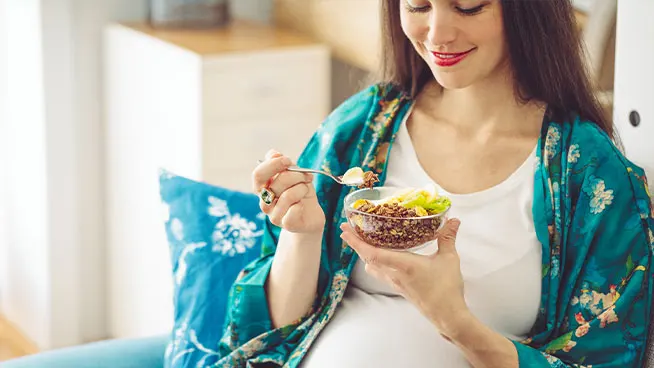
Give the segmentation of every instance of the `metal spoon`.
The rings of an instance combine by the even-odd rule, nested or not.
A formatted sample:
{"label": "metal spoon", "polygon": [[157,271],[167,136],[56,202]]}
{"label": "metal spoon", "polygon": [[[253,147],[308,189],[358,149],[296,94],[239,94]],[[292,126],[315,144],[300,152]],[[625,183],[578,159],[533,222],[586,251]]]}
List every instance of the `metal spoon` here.
{"label": "metal spoon", "polygon": [[[286,169],[289,171],[303,173],[312,173],[325,175],[329,177],[337,183],[341,185],[352,186],[358,186],[363,184],[359,182],[355,183],[348,183],[343,181],[341,176],[335,176],[329,173],[324,171],[305,168],[294,166],[292,166]],[[261,160],[256,161],[260,164],[264,162]]]}

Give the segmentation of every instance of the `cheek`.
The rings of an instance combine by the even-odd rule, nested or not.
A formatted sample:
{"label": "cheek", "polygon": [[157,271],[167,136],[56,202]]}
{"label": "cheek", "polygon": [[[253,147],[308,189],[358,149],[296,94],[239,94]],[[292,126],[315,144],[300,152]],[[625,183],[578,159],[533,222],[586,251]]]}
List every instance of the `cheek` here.
{"label": "cheek", "polygon": [[494,14],[494,16],[476,25],[475,34],[476,43],[480,45],[483,44],[495,54],[504,56],[506,47],[505,43],[504,30],[500,14]]}
{"label": "cheek", "polygon": [[502,34],[493,32],[486,32],[488,33],[483,33],[479,35],[476,39],[475,44],[485,46],[486,49],[495,54],[502,53],[504,49],[504,42]]}
{"label": "cheek", "polygon": [[404,10],[401,14],[401,25],[404,32],[408,39],[415,43],[418,42],[422,42],[425,38],[428,31],[428,27],[427,27],[415,17],[407,14]]}
{"label": "cheek", "polygon": [[506,44],[503,33],[502,29],[498,29],[498,30],[488,34],[488,38],[487,42],[491,47],[493,51],[494,56],[500,61],[505,59],[508,55]]}

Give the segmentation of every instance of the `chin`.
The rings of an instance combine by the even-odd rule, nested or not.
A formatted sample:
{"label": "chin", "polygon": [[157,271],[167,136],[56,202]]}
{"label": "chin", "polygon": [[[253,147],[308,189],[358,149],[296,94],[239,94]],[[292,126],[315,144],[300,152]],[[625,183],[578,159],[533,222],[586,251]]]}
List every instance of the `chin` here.
{"label": "chin", "polygon": [[433,74],[438,84],[444,88],[452,90],[457,89],[462,89],[468,87],[474,83],[474,79],[469,74],[461,73],[448,73],[437,71],[432,71]]}

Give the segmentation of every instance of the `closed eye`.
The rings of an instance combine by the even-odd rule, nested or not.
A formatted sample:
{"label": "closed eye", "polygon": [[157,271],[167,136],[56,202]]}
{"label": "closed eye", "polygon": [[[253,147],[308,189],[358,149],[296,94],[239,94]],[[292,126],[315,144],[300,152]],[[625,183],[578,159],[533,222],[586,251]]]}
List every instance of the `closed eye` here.
{"label": "closed eye", "polygon": [[429,5],[421,6],[417,7],[412,5],[407,1],[405,1],[404,4],[407,11],[411,13],[424,13],[429,11],[431,6]]}
{"label": "closed eye", "polygon": [[456,10],[460,13],[464,15],[468,15],[469,16],[474,15],[480,12],[487,5],[483,4],[472,8],[466,8],[456,7]]}

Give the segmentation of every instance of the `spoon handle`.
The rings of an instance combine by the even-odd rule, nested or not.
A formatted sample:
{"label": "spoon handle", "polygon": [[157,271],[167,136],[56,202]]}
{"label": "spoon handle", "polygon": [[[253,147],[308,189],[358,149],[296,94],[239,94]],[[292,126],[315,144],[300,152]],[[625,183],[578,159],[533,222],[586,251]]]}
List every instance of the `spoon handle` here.
{"label": "spoon handle", "polygon": [[303,173],[310,173],[326,175],[335,181],[340,184],[342,184],[342,183],[339,178],[336,177],[324,171],[305,168],[301,168],[296,166],[291,166],[286,170],[291,171]]}
{"label": "spoon handle", "polygon": [[326,175],[331,176],[331,175],[323,171],[305,168],[303,168],[295,166],[292,166],[287,168],[288,171],[291,171],[303,173],[313,173]]}
{"label": "spoon handle", "polygon": [[[336,182],[340,184],[343,184],[341,180],[339,178],[324,171],[305,168],[303,168],[296,166],[292,166],[286,169],[289,171],[304,173],[312,173],[325,175],[329,177]],[[260,160],[256,161],[260,164],[264,161]]]}

